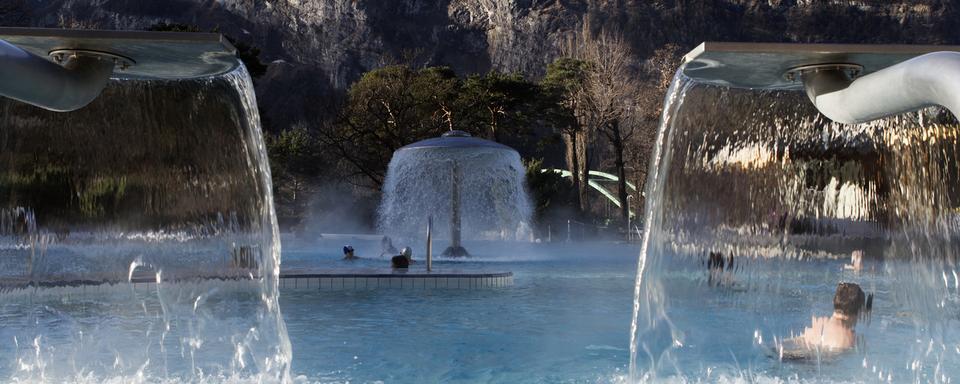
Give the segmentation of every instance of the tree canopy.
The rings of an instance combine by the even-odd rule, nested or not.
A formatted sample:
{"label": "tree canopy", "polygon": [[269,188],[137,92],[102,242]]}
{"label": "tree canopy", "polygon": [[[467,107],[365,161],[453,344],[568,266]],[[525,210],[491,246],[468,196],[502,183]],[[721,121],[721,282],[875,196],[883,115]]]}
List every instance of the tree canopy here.
{"label": "tree canopy", "polygon": [[393,65],[369,71],[350,87],[338,121],[322,129],[321,140],[332,148],[348,171],[346,175],[356,183],[378,189],[386,176],[386,167],[396,149],[413,142],[437,136],[448,130],[461,130],[496,141],[515,140],[529,134],[533,126],[557,114],[549,111],[553,104],[542,102],[551,98],[543,96],[544,90],[539,84],[529,81],[518,75],[493,72],[460,79],[448,67],[431,67],[415,69],[402,65]]}

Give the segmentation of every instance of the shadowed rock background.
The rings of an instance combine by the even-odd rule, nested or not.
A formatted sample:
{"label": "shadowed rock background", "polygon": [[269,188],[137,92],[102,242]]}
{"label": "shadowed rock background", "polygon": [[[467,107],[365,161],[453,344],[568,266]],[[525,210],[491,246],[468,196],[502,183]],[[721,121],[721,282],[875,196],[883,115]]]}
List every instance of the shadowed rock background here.
{"label": "shadowed rock background", "polygon": [[663,44],[673,42],[686,49],[707,40],[860,43],[955,43],[960,41],[960,6],[949,0],[867,0],[861,1],[811,0],[620,0],[289,0],[285,1],[237,0],[0,0],[0,24],[7,26],[118,29],[145,29],[158,23],[184,23],[215,30],[261,48],[261,60],[270,64],[265,75],[258,79],[257,89],[268,130],[281,130],[298,119],[326,117],[325,100],[338,95],[365,71],[396,62],[449,66],[460,75],[496,70],[540,76],[568,37],[581,31],[585,21],[593,28],[619,29],[629,39],[638,55],[648,55]]}
{"label": "shadowed rock background", "polygon": [[[145,30],[160,24],[184,24],[206,31],[217,30],[241,44],[259,49],[259,60],[267,66],[260,75],[252,68],[264,129],[271,135],[306,126],[309,131],[336,119],[350,86],[368,71],[397,63],[415,67],[448,66],[459,76],[495,71],[520,74],[535,82],[544,76],[547,66],[585,32],[614,31],[624,38],[639,63],[667,44],[675,44],[683,53],[704,41],[953,44],[960,42],[960,5],[949,0],[595,0],[155,0],[0,0],[0,26]],[[352,214],[361,227],[370,223],[378,192],[359,192],[355,187],[320,184],[311,193],[326,196],[353,195],[353,201],[328,201],[319,205],[337,208],[362,203],[361,214]],[[562,144],[555,140],[552,148],[531,155],[520,149],[525,159],[544,158],[544,165],[562,167],[563,157],[543,157],[543,153],[562,153]],[[630,176],[638,185],[645,179],[643,162],[638,162]],[[303,174],[324,174],[319,164]],[[278,208],[284,221],[286,203],[278,200]],[[292,195],[280,187],[279,199]],[[591,156],[607,156],[600,149]]]}

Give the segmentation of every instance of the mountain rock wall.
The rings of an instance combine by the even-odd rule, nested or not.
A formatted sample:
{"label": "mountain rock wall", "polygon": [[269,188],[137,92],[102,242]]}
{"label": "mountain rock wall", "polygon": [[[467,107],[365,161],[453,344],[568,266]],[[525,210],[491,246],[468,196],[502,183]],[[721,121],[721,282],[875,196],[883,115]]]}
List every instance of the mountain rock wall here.
{"label": "mountain rock wall", "polygon": [[257,81],[259,100],[269,129],[282,129],[299,120],[329,117],[335,99],[365,71],[387,64],[448,65],[462,75],[493,69],[539,77],[547,64],[560,54],[566,41],[585,30],[616,30],[625,35],[642,58],[666,42],[675,42],[688,50],[703,40],[868,43],[957,43],[960,39],[960,12],[952,0],[842,0],[407,0],[0,0],[0,25],[11,26],[114,29],[145,29],[160,22],[192,24],[206,30],[215,30],[261,48],[261,60],[270,64],[267,73]]}

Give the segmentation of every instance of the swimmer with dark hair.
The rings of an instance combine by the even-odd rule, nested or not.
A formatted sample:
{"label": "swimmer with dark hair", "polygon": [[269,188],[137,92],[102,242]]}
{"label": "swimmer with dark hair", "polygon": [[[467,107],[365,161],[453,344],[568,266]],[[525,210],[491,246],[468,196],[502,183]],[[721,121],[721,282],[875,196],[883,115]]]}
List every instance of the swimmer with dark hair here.
{"label": "swimmer with dark hair", "polygon": [[852,349],[856,343],[855,327],[860,317],[871,310],[873,298],[872,294],[867,296],[858,284],[851,283],[839,283],[833,301],[834,313],[829,317],[813,317],[811,327],[806,327],[800,336],[785,340],[778,351],[782,359],[789,360],[800,360],[812,358],[818,355],[828,355],[837,354]]}
{"label": "swimmer with dark hair", "polygon": [[714,252],[710,251],[707,262],[708,274],[708,285],[733,285],[733,277],[734,257],[732,253],[725,259],[723,254],[720,252]]}
{"label": "swimmer with dark hair", "polygon": [[354,260],[359,258],[359,257],[355,255],[355,253],[354,248],[350,245],[345,245],[343,248],[343,253],[344,255],[343,260]]}
{"label": "swimmer with dark hair", "polygon": [[714,279],[719,284],[725,264],[722,254],[720,252],[716,252],[710,251],[707,262],[708,276],[708,285],[714,285]]}
{"label": "swimmer with dark hair", "polygon": [[400,254],[392,257],[391,262],[391,267],[395,269],[408,269],[409,265],[413,263],[412,256],[412,250],[408,247],[404,247]]}

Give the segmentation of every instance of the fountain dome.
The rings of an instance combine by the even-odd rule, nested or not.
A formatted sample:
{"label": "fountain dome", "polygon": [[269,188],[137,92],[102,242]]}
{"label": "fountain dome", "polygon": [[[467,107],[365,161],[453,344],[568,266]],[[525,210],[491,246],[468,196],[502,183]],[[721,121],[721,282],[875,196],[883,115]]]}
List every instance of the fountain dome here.
{"label": "fountain dome", "polygon": [[499,149],[509,151],[516,153],[514,149],[508,146],[492,141],[474,137],[465,131],[459,130],[452,130],[444,133],[439,137],[422,140],[412,143],[400,148],[398,151],[428,148],[484,148]]}
{"label": "fountain dome", "polygon": [[443,254],[447,256],[466,256],[468,252],[460,245],[461,235],[468,240],[498,239],[511,240],[525,238],[528,233],[532,209],[524,187],[525,169],[517,152],[506,145],[474,137],[463,131],[452,130],[436,138],[427,139],[407,145],[394,152],[384,185],[383,198],[378,214],[378,227],[384,234],[407,240],[418,239],[425,236],[428,217],[434,218],[434,233],[439,234],[442,242],[444,234],[450,234],[450,246]]}

